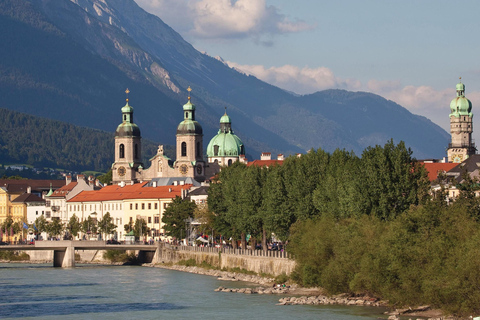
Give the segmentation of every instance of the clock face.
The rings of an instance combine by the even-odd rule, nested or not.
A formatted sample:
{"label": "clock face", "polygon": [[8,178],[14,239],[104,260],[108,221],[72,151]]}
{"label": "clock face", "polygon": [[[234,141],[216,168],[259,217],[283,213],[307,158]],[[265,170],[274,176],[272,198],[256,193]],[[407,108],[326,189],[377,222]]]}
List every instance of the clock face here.
{"label": "clock face", "polygon": [[196,169],[197,173],[198,174],[202,174],[202,166],[201,165],[197,165]]}
{"label": "clock face", "polygon": [[188,171],[188,166],[185,164],[184,164],[180,166],[179,170],[182,175],[185,175]]}
{"label": "clock face", "polygon": [[126,171],[125,167],[122,166],[118,168],[117,171],[118,175],[123,177],[126,173]]}
{"label": "clock face", "polygon": [[453,162],[455,163],[459,163],[463,161],[463,156],[460,154],[455,154],[451,157],[453,157]]}

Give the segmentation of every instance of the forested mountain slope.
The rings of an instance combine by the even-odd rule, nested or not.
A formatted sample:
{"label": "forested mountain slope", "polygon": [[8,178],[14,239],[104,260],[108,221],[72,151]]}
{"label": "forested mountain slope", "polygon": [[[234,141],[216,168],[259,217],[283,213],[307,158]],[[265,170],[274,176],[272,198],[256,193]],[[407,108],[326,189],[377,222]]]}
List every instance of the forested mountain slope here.
{"label": "forested mountain slope", "polygon": [[359,154],[368,145],[383,144],[392,137],[396,141],[404,140],[418,158],[444,156],[449,137],[446,132],[426,118],[414,115],[394,102],[369,93],[329,90],[305,96],[297,96],[230,68],[221,61],[199,52],[159,18],[147,13],[132,0],[101,1],[97,0],[2,0],[0,5],[0,40],[3,45],[0,49],[0,92],[2,107],[85,126],[113,132],[118,124],[119,109],[124,105],[126,87],[130,89],[130,101],[135,110],[135,121],[140,127],[144,137],[166,144],[174,144],[176,127],[182,119],[182,106],[186,101],[188,85],[192,87],[192,100],[197,107],[197,119],[203,125],[205,145],[218,132],[218,122],[226,107],[233,122],[233,128],[243,141],[250,159],[257,158],[262,151],[289,154],[320,148],[331,152],[337,148],[351,150]]}

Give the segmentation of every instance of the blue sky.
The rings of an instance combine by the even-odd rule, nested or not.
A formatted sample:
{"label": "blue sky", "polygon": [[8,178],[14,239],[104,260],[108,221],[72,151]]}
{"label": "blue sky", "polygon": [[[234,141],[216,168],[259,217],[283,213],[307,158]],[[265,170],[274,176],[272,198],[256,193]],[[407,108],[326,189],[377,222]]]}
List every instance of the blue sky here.
{"label": "blue sky", "polygon": [[135,0],[139,5],[149,12],[156,15],[178,32],[197,49],[212,56],[220,56],[229,64],[278,87],[301,94],[306,94],[332,88],[373,92],[398,103],[414,113],[427,117],[449,131],[449,103],[455,96],[455,87],[460,76],[466,87],[466,96],[473,102],[474,122],[474,135],[480,143],[480,33],[480,1],[406,0],[399,1],[379,0],[339,0],[333,1],[305,0]]}

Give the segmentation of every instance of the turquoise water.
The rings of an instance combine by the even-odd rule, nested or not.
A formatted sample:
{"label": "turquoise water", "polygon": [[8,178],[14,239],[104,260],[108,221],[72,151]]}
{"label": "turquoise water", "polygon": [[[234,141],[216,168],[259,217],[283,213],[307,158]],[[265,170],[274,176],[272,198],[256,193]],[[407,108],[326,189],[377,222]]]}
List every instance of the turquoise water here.
{"label": "turquoise water", "polygon": [[229,319],[321,319],[330,320],[371,319],[386,318],[381,308],[334,306],[275,306],[281,296],[213,292],[218,286],[235,287],[255,286],[254,284],[220,281],[213,277],[186,273],[162,269],[133,266],[112,266],[82,265],[69,269],[54,268],[48,265],[0,264],[0,319],[190,319]]}

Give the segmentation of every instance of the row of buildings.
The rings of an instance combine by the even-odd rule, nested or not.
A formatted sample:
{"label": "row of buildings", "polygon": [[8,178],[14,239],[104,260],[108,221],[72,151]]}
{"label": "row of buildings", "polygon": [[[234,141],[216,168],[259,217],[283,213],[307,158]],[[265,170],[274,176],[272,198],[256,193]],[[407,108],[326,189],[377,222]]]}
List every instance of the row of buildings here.
{"label": "row of buildings", "polygon": [[[0,180],[0,226],[9,215],[15,221],[21,221],[31,225],[42,214],[47,220],[58,219],[65,224],[74,215],[82,221],[90,217],[100,221],[108,211],[117,227],[114,235],[116,239],[123,240],[125,236],[124,225],[134,222],[138,218],[144,219],[151,231],[150,237],[157,239],[163,234],[162,216],[169,203],[177,196],[201,203],[206,202],[209,182],[223,167],[239,161],[252,165],[267,166],[283,163],[283,155],[278,155],[277,160],[271,160],[271,153],[263,153],[260,160],[255,160],[249,163],[245,157],[245,147],[240,138],[233,133],[230,117],[226,113],[221,117],[219,131],[210,141],[206,149],[206,161],[204,155],[202,126],[195,120],[195,108],[189,95],[187,103],[183,107],[183,119],[176,129],[176,159],[172,160],[164,154],[162,145],[158,146],[157,154],[150,159],[150,164],[147,169],[142,162],[141,134],[140,129],[133,121],[133,107],[129,105],[128,96],[125,107],[121,108],[122,120],[115,131],[115,143],[114,162],[112,166],[112,185],[103,186],[93,177],[77,176],[75,181],[67,174],[65,181],[49,180]],[[462,182],[462,172],[467,171],[474,177],[478,177],[480,168],[480,155],[476,155],[476,148],[472,138],[473,126],[472,104],[465,96],[465,85],[460,82],[456,87],[457,97],[452,100],[450,106],[451,141],[447,149],[447,158],[442,160],[424,160],[423,163],[427,169],[434,188],[439,173],[448,175],[455,179],[449,186],[449,198],[454,199],[459,193],[455,185]],[[14,236],[14,241],[25,236],[25,231]],[[2,230],[4,241],[10,230]]]}
{"label": "row of buildings", "polygon": [[[108,211],[117,227],[113,237],[124,241],[125,235],[124,225],[135,222],[137,218],[144,219],[151,231],[150,237],[157,239],[163,234],[162,216],[169,203],[176,197],[188,198],[198,204],[206,202],[208,185],[211,178],[217,174],[223,166],[227,166],[237,161],[248,162],[245,157],[245,146],[239,137],[235,135],[231,125],[231,118],[225,113],[220,119],[219,131],[210,141],[206,150],[207,160],[204,159],[203,132],[201,125],[195,120],[195,107],[189,95],[187,103],[183,107],[183,119],[176,129],[176,160],[172,160],[164,154],[162,145],[158,146],[157,154],[152,157],[148,169],[142,164],[141,130],[134,122],[133,109],[127,97],[125,106],[121,108],[122,120],[115,131],[115,143],[114,162],[112,166],[112,185],[103,186],[92,176],[77,175],[75,180],[67,174],[64,181],[50,180],[0,180],[0,225],[10,216],[17,222],[25,222],[31,226],[37,218],[43,215],[49,221],[57,219],[66,224],[74,214],[82,222],[89,217],[100,221]],[[24,239],[27,233],[35,233],[31,227],[12,236],[9,230],[0,230],[1,239],[13,241]],[[270,153],[263,153],[261,160],[256,160],[251,164],[265,164],[272,162]],[[279,155],[279,162],[283,162],[283,156]]]}

